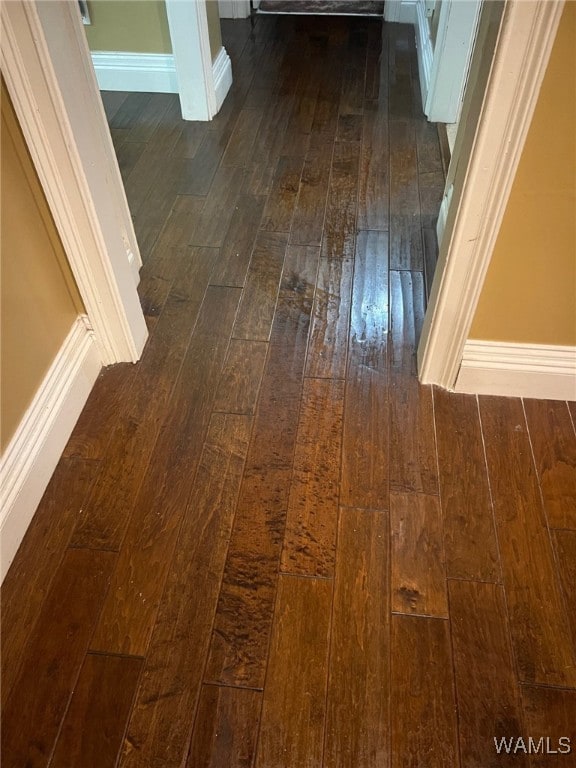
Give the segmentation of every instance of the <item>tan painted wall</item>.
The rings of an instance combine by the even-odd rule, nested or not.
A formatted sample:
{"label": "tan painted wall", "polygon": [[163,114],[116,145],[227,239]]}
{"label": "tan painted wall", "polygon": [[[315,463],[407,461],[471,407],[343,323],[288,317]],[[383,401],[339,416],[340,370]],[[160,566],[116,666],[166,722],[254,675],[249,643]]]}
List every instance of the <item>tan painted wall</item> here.
{"label": "tan painted wall", "polygon": [[1,101],[1,117],[0,214],[2,223],[0,240],[1,258],[1,386],[0,390],[1,450],[5,448],[22,418],[76,318],[82,310],[82,304],[62,246],[5,87],[2,82]]}
{"label": "tan painted wall", "polygon": [[89,0],[88,6],[92,24],[85,27],[90,49],[94,51],[117,51],[146,53],[171,53],[172,49],[165,4],[164,0]]}
{"label": "tan painted wall", "polygon": [[217,0],[207,0],[207,16],[209,31],[210,46],[212,58],[213,61],[218,54],[222,46],[220,20]]}
{"label": "tan painted wall", "polygon": [[567,1],[534,114],[470,334],[475,339],[557,345],[576,345],[576,69],[575,65],[576,35],[576,3]]}

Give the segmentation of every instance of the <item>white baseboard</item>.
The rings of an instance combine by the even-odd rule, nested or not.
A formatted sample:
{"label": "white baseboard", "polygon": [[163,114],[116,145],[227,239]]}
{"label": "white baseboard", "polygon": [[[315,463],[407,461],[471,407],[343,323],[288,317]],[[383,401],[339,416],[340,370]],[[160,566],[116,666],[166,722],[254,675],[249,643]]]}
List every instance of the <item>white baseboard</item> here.
{"label": "white baseboard", "polygon": [[454,389],[459,392],[560,400],[576,400],[576,347],[521,344],[488,341],[468,340],[465,345],[461,367]]}
{"label": "white baseboard", "polygon": [[[250,0],[218,0],[219,14],[220,18],[237,19],[249,18],[251,13]],[[258,7],[259,2],[254,2],[254,8]]]}
{"label": "white baseboard", "polygon": [[100,90],[143,92],[178,93],[178,81],[175,63],[173,54],[139,53],[95,51],[91,55]]}
{"label": "white baseboard", "polygon": [[224,47],[222,47],[213,62],[213,75],[215,92],[216,96],[217,109],[219,111],[231,86],[233,81],[231,60]]}
{"label": "white baseboard", "polygon": [[3,579],[15,555],[101,368],[101,362],[92,332],[88,327],[85,315],[76,320],[44,379],[34,399],[0,460],[0,579]]}
{"label": "white baseboard", "polygon": [[384,7],[384,15],[385,21],[400,23],[416,24],[417,18],[417,0],[387,0]]}

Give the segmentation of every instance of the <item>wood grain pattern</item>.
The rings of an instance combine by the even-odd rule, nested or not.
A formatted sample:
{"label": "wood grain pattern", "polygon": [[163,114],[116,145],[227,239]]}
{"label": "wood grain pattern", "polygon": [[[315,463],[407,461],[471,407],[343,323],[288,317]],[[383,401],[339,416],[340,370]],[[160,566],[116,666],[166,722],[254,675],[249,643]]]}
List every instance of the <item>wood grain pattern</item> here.
{"label": "wood grain pattern", "polygon": [[558,569],[568,615],[572,631],[572,637],[576,645],[576,532],[559,530],[552,532],[552,538],[558,563]]}
{"label": "wood grain pattern", "polygon": [[346,384],[343,437],[341,491],[341,504],[345,506],[381,510],[388,509],[388,453],[389,443],[387,430],[381,427],[388,421],[388,381],[384,374],[368,369],[361,369],[349,377]]}
{"label": "wood grain pattern", "polygon": [[327,577],[332,575],[335,559],[344,396],[344,382],[337,380],[306,379],[304,383],[286,524],[280,570],[287,573]]}
{"label": "wood grain pattern", "polygon": [[181,766],[187,750],[202,677],[203,661],[206,657],[216,602],[224,564],[248,441],[249,421],[247,417],[215,415],[199,468],[194,492],[182,524],[167,580],[164,595],[156,621],[148,650],[141,683],[128,727],[120,766],[146,765]]}
{"label": "wood grain pattern", "polygon": [[262,220],[261,229],[273,232],[290,232],[293,214],[296,203],[304,161],[302,157],[281,156],[278,162],[271,191],[268,197]]}
{"label": "wood grain pattern", "polygon": [[43,604],[41,613],[22,650],[22,661],[11,692],[3,709],[2,738],[2,764],[8,768],[20,768],[25,765],[31,768],[39,768],[48,764],[69,699],[82,665],[90,637],[109,583],[110,575],[116,556],[109,552],[82,550],[68,550]]}
{"label": "wood grain pattern", "polygon": [[414,379],[417,374],[416,352],[424,318],[425,308],[423,276],[421,272],[398,271],[392,270],[389,278],[390,286],[390,370],[394,373],[411,374]]}
{"label": "wood grain pattern", "polygon": [[[573,761],[574,747],[576,740],[576,691],[523,685],[522,693],[527,735],[532,736],[535,745],[530,759],[532,768],[548,768],[548,766],[567,766]],[[544,743],[539,743],[542,737]]]}
{"label": "wood grain pattern", "polygon": [[346,374],[347,346],[350,329],[350,312],[354,265],[352,260],[329,260],[320,258],[316,290],[313,307],[309,346],[306,369],[306,376],[317,378],[344,378]]}
{"label": "wood grain pattern", "polygon": [[375,231],[357,233],[352,295],[348,360],[349,369],[355,366],[364,366],[381,371],[387,371],[387,343],[389,326],[388,239],[387,234]]}
{"label": "wood grain pattern", "polygon": [[424,755],[426,764],[440,768],[453,768],[459,764],[456,722],[456,707],[448,622],[442,619],[392,615],[391,720],[392,768],[419,765]]}
{"label": "wood grain pattern", "polygon": [[268,348],[266,343],[258,341],[249,341],[241,339],[231,339],[229,348],[219,381],[213,411],[251,415],[255,408]]}
{"label": "wood grain pattern", "polygon": [[544,524],[544,514],[530,447],[521,400],[509,398],[479,397],[480,410],[501,555],[503,574],[509,609],[512,641],[521,681],[566,686],[576,686],[576,650],[572,640],[559,584],[557,579],[550,540]]}
{"label": "wood grain pattern", "polygon": [[262,117],[262,112],[258,109],[241,109],[231,137],[227,145],[221,160],[221,167],[237,165],[245,166],[251,154]]}
{"label": "wood grain pattern", "polygon": [[235,211],[237,203],[243,189],[245,174],[242,168],[233,167],[219,169],[215,174],[213,181],[189,243],[193,245],[213,247],[221,247]]}
{"label": "wood grain pattern", "polygon": [[60,461],[21,544],[16,557],[4,579],[1,596],[2,619],[1,626],[1,673],[2,683],[1,690],[3,707],[14,684],[23,659],[27,642],[41,614],[52,583],[56,577],[67,545],[99,469],[99,461],[66,458]]}
{"label": "wood grain pattern", "polygon": [[400,613],[447,617],[448,613],[442,534],[442,522],[439,501],[437,497],[418,494],[390,493],[391,564],[391,605],[393,611]]}
{"label": "wood grain pattern", "polygon": [[387,231],[389,227],[389,168],[388,123],[386,112],[382,110],[378,102],[372,103],[365,110],[360,161],[360,179],[358,209],[358,229],[363,230],[378,230]]}
{"label": "wood grain pattern", "polygon": [[298,197],[292,223],[290,238],[290,244],[317,246],[321,244],[330,174],[330,166],[333,150],[333,143],[326,141],[311,147],[306,156],[302,172]]}
{"label": "wood grain pattern", "polygon": [[219,768],[223,766],[230,768],[245,768],[252,765],[255,753],[262,694],[257,691],[208,685],[204,685],[201,691],[195,725],[186,768]]}
{"label": "wood grain pattern", "polygon": [[280,288],[280,296],[285,300],[293,299],[297,301],[304,300],[311,303],[315,296],[319,262],[319,248],[307,246],[295,246],[289,245],[286,251],[284,266]]}
{"label": "wood grain pattern", "polygon": [[[204,251],[190,262],[188,271],[175,287],[158,322],[155,333],[146,347],[139,373],[130,391],[131,403],[127,418],[121,419],[114,434],[113,450],[109,451],[103,463],[98,484],[88,501],[83,515],[78,523],[72,539],[72,546],[118,549],[128,525],[130,511],[133,507],[163,421],[168,412],[175,385],[204,296],[216,253],[207,257]],[[150,401],[150,392],[153,388],[155,398]],[[232,289],[212,289],[223,291]]]}
{"label": "wood grain pattern", "polygon": [[333,585],[329,581],[281,575],[279,581],[276,615],[272,635],[266,688],[264,696],[255,768],[290,768],[295,765],[320,765],[322,758],[324,722],[325,713],[330,612]]}
{"label": "wood grain pattern", "polygon": [[54,768],[67,768],[71,765],[80,765],[84,768],[115,768],[143,661],[139,658],[87,654],[58,738],[50,766]]}
{"label": "wood grain pattern", "polygon": [[485,583],[449,580],[450,616],[459,717],[460,755],[463,766],[481,766],[488,768],[500,766],[529,766],[528,758],[521,753],[514,755],[498,754],[493,745],[493,739],[523,734],[522,714],[508,627],[504,590],[501,586]]}
{"label": "wood grain pattern", "polygon": [[387,516],[354,509],[341,509],[338,530],[338,548],[335,577],[324,759],[325,768],[347,765],[357,768],[388,767],[390,758],[389,707],[390,679],[389,548]]}
{"label": "wood grain pattern", "polygon": [[565,402],[529,400],[525,400],[524,405],[530,437],[541,488],[547,520],[551,527],[576,530],[576,437]]}
{"label": "wood grain pattern", "polygon": [[257,237],[251,259],[233,331],[233,337],[251,340],[268,341],[274,316],[288,238],[287,234],[260,232]]}
{"label": "wood grain pattern", "polygon": [[321,257],[328,260],[335,259],[352,259],[354,255],[359,178],[360,142],[335,142],[331,169],[330,182],[321,247]]}
{"label": "wood grain pattern", "polygon": [[[209,287],[175,388],[173,410],[164,423],[150,462],[150,466],[136,500],[114,573],[111,588],[104,605],[91,645],[91,650],[145,655],[182,518],[190,505],[196,470],[202,458],[202,446],[208,430],[215,392],[213,384],[222,369],[238,301],[238,289]],[[214,426],[217,434],[208,434],[207,449],[220,448],[218,424]]]}
{"label": "wood grain pattern", "polygon": [[390,146],[390,256],[392,269],[407,270],[423,270],[423,252],[421,230],[416,141],[413,123],[407,120],[390,120],[389,126]]}
{"label": "wood grain pattern", "polygon": [[444,531],[444,542],[447,575],[452,578],[500,582],[500,568],[493,513],[476,398],[472,396],[452,393],[434,388],[435,420]]}
{"label": "wood grain pattern", "polygon": [[218,260],[211,278],[211,284],[218,285],[244,287],[249,264],[264,206],[264,199],[253,196],[243,192],[238,199],[227,231],[222,243]]}

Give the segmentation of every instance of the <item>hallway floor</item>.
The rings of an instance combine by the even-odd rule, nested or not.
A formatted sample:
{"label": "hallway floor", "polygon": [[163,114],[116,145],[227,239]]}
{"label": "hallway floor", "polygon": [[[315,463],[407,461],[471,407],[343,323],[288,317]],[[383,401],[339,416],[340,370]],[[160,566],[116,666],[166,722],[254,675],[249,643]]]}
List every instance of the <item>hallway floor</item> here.
{"label": "hallway floor", "polygon": [[[384,27],[375,19],[282,17],[223,23],[224,42],[234,64],[234,85],[219,115],[209,124],[181,122],[174,95],[104,93],[105,104],[145,264],[139,290],[151,334],[141,362],[103,371],[75,430],[2,589],[2,768],[252,768],[469,768],[576,766],[576,404],[450,394],[418,384],[414,358],[425,307],[425,272],[434,268],[434,225],[444,181],[436,131],[422,116],[413,37],[407,26]],[[544,738],[539,754],[526,755],[515,739]],[[558,752],[561,737],[572,738],[572,755]]]}

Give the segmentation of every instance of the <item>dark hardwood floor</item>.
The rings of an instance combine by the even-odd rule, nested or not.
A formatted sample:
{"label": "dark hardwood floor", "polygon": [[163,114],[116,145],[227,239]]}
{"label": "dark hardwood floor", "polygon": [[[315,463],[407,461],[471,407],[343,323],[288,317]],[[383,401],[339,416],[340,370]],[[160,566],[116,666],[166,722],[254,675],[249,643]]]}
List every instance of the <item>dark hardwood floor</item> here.
{"label": "dark hardwood floor", "polygon": [[[140,363],[103,370],[2,588],[2,768],[474,768],[576,765],[576,436],[568,404],[452,394],[418,384],[415,349],[425,310],[425,272],[433,269],[435,220],[444,183],[436,128],[423,119],[412,28],[365,19],[262,17],[223,24],[224,41],[234,65],[234,84],[219,115],[210,123],[183,123],[173,94],[105,93],[104,101],[144,260],[140,293],[151,336]],[[517,738],[551,739],[531,757],[518,747]],[[544,746],[557,750],[560,736],[572,738],[572,754],[543,754]],[[514,739],[514,754],[498,753],[493,739]]]}

